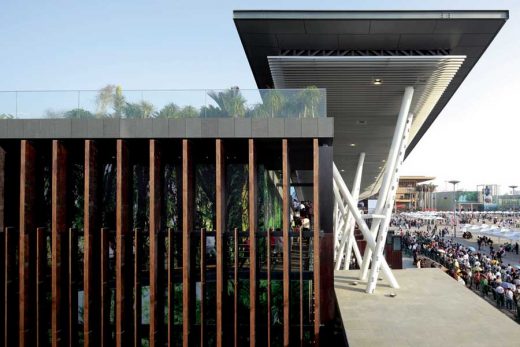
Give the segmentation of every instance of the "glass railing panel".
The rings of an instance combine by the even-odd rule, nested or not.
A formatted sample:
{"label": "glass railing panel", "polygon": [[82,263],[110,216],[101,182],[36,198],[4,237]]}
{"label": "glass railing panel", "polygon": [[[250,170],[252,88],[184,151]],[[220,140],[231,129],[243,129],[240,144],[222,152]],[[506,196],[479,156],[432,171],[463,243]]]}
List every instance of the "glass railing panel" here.
{"label": "glass railing panel", "polygon": [[108,86],[99,90],[41,91],[0,91],[0,118],[36,119],[55,118],[81,119],[86,118],[127,118],[131,119],[156,118],[188,118],[199,117],[204,118],[227,117],[256,118],[313,118],[326,117],[326,94],[324,89],[311,88],[301,89],[280,89],[246,90],[235,88],[223,90],[124,90],[115,86]]}

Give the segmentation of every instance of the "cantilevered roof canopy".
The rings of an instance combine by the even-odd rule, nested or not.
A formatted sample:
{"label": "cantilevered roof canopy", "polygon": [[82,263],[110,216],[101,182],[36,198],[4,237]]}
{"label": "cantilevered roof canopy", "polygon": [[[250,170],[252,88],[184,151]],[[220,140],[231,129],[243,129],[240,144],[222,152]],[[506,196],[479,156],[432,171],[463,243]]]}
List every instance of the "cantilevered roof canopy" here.
{"label": "cantilevered roof canopy", "polygon": [[[328,116],[335,118],[334,159],[348,183],[352,182],[359,152],[366,152],[362,191],[366,197],[374,190],[390,145],[404,88],[410,85],[416,87],[411,111],[416,115],[411,132],[408,153],[417,143],[468,74],[508,18],[508,11],[234,11],[234,19],[258,87],[303,88],[311,85],[327,89],[327,102]],[[373,84],[378,78],[382,84]]]}

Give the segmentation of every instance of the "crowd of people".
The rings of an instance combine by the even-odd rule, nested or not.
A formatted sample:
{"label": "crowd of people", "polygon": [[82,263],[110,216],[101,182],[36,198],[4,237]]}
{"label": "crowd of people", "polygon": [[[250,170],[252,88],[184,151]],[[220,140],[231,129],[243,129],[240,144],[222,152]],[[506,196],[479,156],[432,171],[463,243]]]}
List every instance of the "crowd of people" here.
{"label": "crowd of people", "polygon": [[[502,261],[502,257],[505,251],[503,245],[494,251],[491,247],[488,252],[463,245],[456,241],[431,232],[418,230],[414,231],[409,230],[404,233],[403,238],[404,245],[413,255],[415,264],[420,266],[421,262],[419,255],[424,255],[446,268],[449,275],[463,285],[480,292],[484,296],[491,296],[496,302],[498,307],[507,309],[517,313],[520,320],[520,266],[515,267]],[[481,248],[486,240],[482,239]]]}

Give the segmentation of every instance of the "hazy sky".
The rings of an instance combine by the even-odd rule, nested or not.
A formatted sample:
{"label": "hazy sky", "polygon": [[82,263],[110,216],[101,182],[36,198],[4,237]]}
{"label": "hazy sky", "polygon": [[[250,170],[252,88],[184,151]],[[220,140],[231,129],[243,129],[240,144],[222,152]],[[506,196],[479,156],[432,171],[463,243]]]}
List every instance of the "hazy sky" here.
{"label": "hazy sky", "polygon": [[459,179],[462,187],[470,190],[480,183],[494,183],[502,185],[502,193],[507,192],[511,184],[520,185],[520,131],[520,86],[520,0],[480,0],[348,1],[268,1],[173,1],[133,0],[45,1],[3,0],[0,4],[0,90],[59,89],[97,89],[107,84],[120,84],[126,89],[181,89],[226,88],[237,85],[244,89],[256,87],[232,19],[232,9],[505,9],[510,9],[510,19],[487,51],[407,160],[402,174],[432,175],[437,177],[438,188],[445,189],[445,180]]}

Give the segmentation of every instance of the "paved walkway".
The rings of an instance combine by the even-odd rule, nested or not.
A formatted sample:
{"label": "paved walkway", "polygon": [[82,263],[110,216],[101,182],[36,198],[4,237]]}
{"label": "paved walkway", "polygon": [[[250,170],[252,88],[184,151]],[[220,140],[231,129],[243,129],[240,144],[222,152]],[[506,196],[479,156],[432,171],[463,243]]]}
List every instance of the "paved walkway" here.
{"label": "paved walkway", "polygon": [[[520,329],[518,324],[497,310],[482,299],[438,269],[419,269],[393,270],[401,288],[397,290],[391,289],[385,279],[379,282],[375,293],[371,295],[364,293],[366,283],[357,280],[357,270],[335,272],[335,291],[340,312],[350,347],[367,346],[485,346],[516,347],[520,346]],[[396,297],[389,297],[390,292],[396,292]],[[358,285],[352,285],[355,280]]]}

